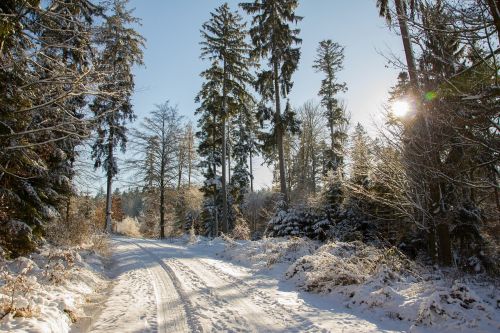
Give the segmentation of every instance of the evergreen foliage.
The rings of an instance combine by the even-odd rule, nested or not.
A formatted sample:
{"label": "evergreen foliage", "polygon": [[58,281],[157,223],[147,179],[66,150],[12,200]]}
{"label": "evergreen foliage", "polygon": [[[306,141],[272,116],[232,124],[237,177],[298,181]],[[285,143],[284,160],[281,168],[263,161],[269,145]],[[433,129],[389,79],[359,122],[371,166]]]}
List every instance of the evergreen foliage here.
{"label": "evergreen foliage", "polygon": [[[202,37],[202,58],[212,62],[211,67],[200,74],[205,80],[196,100],[202,104],[197,112],[201,113],[200,126],[210,131],[198,134],[203,143],[200,143],[200,155],[208,158],[204,163],[207,168],[205,175],[207,181],[214,180],[217,175],[217,165],[221,165],[221,173],[220,180],[222,193],[212,194],[221,197],[222,201],[221,216],[221,230],[226,233],[229,231],[231,218],[227,184],[228,171],[227,166],[228,122],[236,113],[245,112],[244,105],[253,99],[247,90],[247,84],[253,81],[249,69],[252,64],[249,58],[250,49],[245,40],[246,36],[246,29],[241,16],[235,12],[230,11],[229,5],[225,4],[215,9],[211,16],[210,20],[203,25],[201,33]],[[237,177],[245,177],[242,173],[244,156],[238,158]],[[216,152],[218,141],[215,132],[221,133],[220,151]],[[240,136],[243,129],[243,122],[238,129]],[[203,191],[209,196],[210,190],[206,189]],[[237,149],[237,154],[243,153],[241,149]],[[217,223],[213,220],[207,223]],[[205,214],[206,217],[214,214]],[[218,201],[213,201],[212,206]],[[215,129],[219,127],[220,132]]]}
{"label": "evergreen foliage", "polygon": [[320,90],[318,94],[321,98],[321,103],[325,110],[325,114],[330,132],[330,146],[326,151],[327,159],[325,173],[329,170],[336,171],[343,166],[344,160],[344,145],[347,139],[347,126],[349,121],[346,116],[344,107],[337,97],[338,93],[347,91],[346,84],[337,82],[337,73],[343,69],[344,53],[344,48],[331,40],[324,40],[319,43],[317,50],[317,55],[313,67],[317,71],[322,73],[326,77],[322,80]]}
{"label": "evergreen foliage", "polygon": [[299,44],[303,41],[297,36],[301,30],[290,26],[301,21],[302,17],[295,14],[295,10],[298,6],[298,0],[257,0],[239,4],[248,14],[252,15],[252,26],[249,32],[251,37],[254,48],[251,54],[255,57],[268,59],[268,68],[258,74],[256,85],[257,90],[264,101],[274,101],[274,110],[266,108],[267,117],[261,118],[267,120],[272,117],[272,131],[275,136],[275,146],[278,152],[278,161],[280,181],[280,190],[284,197],[285,202],[288,202],[284,145],[284,138],[287,126],[292,126],[293,121],[291,109],[288,104],[282,116],[280,97],[286,98],[293,86],[292,75],[297,69],[300,57],[300,49],[293,46]]}
{"label": "evergreen foliage", "polygon": [[90,107],[97,119],[97,137],[92,147],[92,157],[95,161],[95,168],[102,167],[106,173],[107,179],[107,197],[106,230],[111,233],[111,209],[112,179],[118,172],[115,151],[119,146],[124,153],[126,147],[127,139],[125,125],[127,121],[133,121],[135,117],[131,101],[131,97],[134,90],[134,82],[132,72],[132,66],[143,64],[143,53],[144,41],[143,37],[129,26],[139,22],[126,7],[127,0],[113,0],[112,16],[108,16],[100,28],[96,38],[103,50],[100,54],[97,65],[102,73],[108,76],[108,80],[99,86],[99,90],[106,94],[95,97]]}

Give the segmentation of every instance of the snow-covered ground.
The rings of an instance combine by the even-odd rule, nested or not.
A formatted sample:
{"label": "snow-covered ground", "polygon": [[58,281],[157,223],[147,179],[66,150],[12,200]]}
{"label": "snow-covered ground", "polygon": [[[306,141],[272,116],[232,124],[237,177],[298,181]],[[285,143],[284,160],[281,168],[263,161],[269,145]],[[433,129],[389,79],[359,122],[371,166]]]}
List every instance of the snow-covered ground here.
{"label": "snow-covered ground", "polygon": [[[166,241],[114,237],[112,262],[107,273],[111,280],[103,305],[84,308],[93,315],[78,329],[74,327],[72,332],[344,332],[498,332],[500,325],[499,294],[493,282],[479,281],[457,276],[453,279],[436,271],[425,274],[423,269],[401,259],[397,254],[374,249],[361,244],[343,243],[320,244],[316,242],[302,239],[266,239],[254,242],[199,238],[190,243],[188,237]],[[64,309],[70,309],[77,314],[82,308],[81,300],[73,295],[73,300],[64,301],[64,294],[72,290],[67,286],[75,284],[75,294],[84,295],[78,282],[65,283],[64,291],[51,306],[45,306],[39,318],[22,319],[9,317],[1,322],[0,331],[64,332],[71,322]],[[45,331],[33,329],[45,321],[60,322],[60,327],[46,326]],[[86,282],[88,292],[102,280],[93,284]],[[47,309],[56,309],[60,312],[49,313]],[[86,270],[81,279],[88,279]]]}
{"label": "snow-covered ground", "polygon": [[28,257],[20,257],[14,260],[8,261],[0,257],[0,319],[0,332],[23,332],[44,333],[55,332],[62,333],[69,332],[74,322],[84,323],[88,318],[84,311],[86,307],[97,299],[101,298],[102,291],[107,285],[107,281],[102,274],[104,272],[103,257],[92,250],[78,249],[60,249],[47,245]]}

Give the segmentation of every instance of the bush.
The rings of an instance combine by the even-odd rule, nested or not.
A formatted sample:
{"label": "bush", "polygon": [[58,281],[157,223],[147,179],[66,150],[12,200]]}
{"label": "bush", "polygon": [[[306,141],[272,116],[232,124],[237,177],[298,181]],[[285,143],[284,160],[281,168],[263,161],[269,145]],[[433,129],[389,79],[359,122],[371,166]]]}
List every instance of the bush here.
{"label": "bush", "polygon": [[251,235],[250,228],[249,230],[248,223],[241,217],[237,217],[236,220],[235,225],[232,231],[231,232],[231,236],[233,239],[244,240],[249,240]]}
{"label": "bush", "polygon": [[116,231],[117,233],[131,237],[140,237],[141,235],[139,228],[139,224],[137,220],[134,218],[128,217],[125,218],[121,221],[116,222]]}
{"label": "bush", "polygon": [[412,271],[413,263],[410,261],[395,248],[380,249],[357,242],[346,243],[342,242],[333,242],[324,245],[318,249],[315,253],[298,259],[294,264],[290,266],[286,274],[286,278],[295,278],[300,286],[306,291],[323,292],[330,292],[337,286],[361,284],[377,274],[383,274],[385,279],[398,279],[398,274],[405,274]]}

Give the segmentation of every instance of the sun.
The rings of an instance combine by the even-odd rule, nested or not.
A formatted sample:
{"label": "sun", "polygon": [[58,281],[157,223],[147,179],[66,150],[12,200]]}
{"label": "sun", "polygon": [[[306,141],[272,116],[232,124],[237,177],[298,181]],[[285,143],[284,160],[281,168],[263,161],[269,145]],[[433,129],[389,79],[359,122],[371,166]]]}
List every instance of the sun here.
{"label": "sun", "polygon": [[392,113],[397,117],[403,117],[409,112],[410,108],[410,106],[408,102],[404,100],[397,100],[393,102],[391,106]]}

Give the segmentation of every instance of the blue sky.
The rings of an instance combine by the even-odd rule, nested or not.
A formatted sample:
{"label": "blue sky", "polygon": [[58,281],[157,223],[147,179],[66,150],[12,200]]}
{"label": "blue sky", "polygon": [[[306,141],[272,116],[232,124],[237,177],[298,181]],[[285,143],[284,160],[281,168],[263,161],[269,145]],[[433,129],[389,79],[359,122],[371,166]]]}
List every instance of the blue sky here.
{"label": "blue sky", "polygon": [[[302,0],[296,13],[305,17],[299,25],[303,42],[301,46],[302,54],[299,69],[293,77],[294,87],[289,97],[293,106],[299,106],[309,99],[318,99],[317,94],[322,76],[313,71],[312,66],[318,43],[324,39],[330,39],[345,46],[345,68],[339,75],[340,80],[345,81],[349,90],[343,97],[351,114],[351,123],[355,125],[358,121],[369,128],[373,117],[380,113],[381,104],[387,99],[387,92],[394,83],[398,70],[386,67],[387,61],[380,53],[402,55],[402,47],[399,37],[388,29],[383,19],[379,17],[374,0]],[[181,114],[187,119],[195,120],[194,113],[197,106],[194,102],[194,98],[201,86],[200,72],[206,68],[208,64],[199,59],[200,49],[200,29],[202,24],[209,19],[211,11],[225,2],[213,0],[131,0],[130,7],[135,8],[134,15],[142,20],[142,26],[137,29],[147,40],[147,48],[145,52],[145,66],[134,69],[136,81],[136,91],[133,98],[136,113],[139,119],[153,109],[155,104],[170,100],[172,104],[177,105]],[[268,185],[270,181],[270,172],[264,167],[257,167],[256,184],[262,186]],[[239,1],[227,1],[232,9],[237,9]]]}

